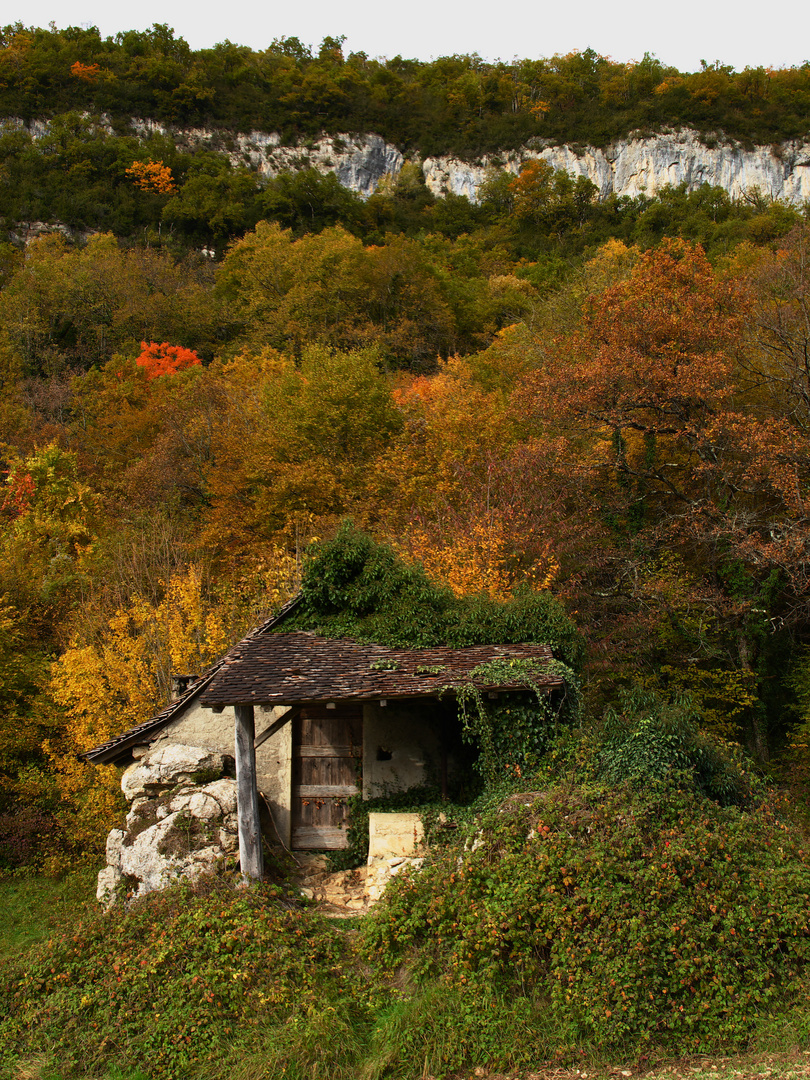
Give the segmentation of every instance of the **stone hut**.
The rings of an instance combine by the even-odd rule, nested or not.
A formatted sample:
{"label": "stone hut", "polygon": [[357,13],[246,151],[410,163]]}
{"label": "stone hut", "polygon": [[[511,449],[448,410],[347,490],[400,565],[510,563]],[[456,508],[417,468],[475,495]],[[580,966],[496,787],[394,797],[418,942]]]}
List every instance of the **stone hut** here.
{"label": "stone hut", "polygon": [[[522,689],[520,682],[480,685],[474,670],[498,658],[532,660],[538,664],[537,685],[550,692],[563,684],[558,674],[541,672],[552,660],[550,647],[530,644],[449,648],[398,649],[298,631],[284,632],[282,626],[295,601],[251,633],[205,674],[190,677],[174,701],[152,719],[85,754],[87,760],[128,765],[121,784],[131,802],[129,833],[115,830],[108,844],[108,868],[102,884],[107,893],[122,881],[137,878],[136,891],[147,891],[181,873],[196,873],[239,850],[242,873],[251,878],[261,876],[261,836],[299,852],[346,847],[352,795],[369,797],[434,781],[446,788],[461,766],[460,729],[452,687],[474,680],[481,693],[493,695]],[[190,849],[162,865],[135,868],[134,850],[172,846],[167,837],[178,821],[184,821]]]}

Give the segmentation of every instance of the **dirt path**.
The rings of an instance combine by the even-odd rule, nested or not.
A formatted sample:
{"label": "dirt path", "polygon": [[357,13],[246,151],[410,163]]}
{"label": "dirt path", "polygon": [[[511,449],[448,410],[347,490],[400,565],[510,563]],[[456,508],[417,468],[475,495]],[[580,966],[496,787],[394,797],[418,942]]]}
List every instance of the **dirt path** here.
{"label": "dirt path", "polygon": [[576,1069],[560,1069],[550,1068],[539,1072],[519,1073],[491,1072],[483,1068],[459,1074],[456,1080],[632,1080],[717,1080],[810,1080],[810,1051],[796,1051],[783,1054],[745,1055],[730,1057],[697,1057],[680,1059],[658,1064],[628,1064],[623,1066]]}

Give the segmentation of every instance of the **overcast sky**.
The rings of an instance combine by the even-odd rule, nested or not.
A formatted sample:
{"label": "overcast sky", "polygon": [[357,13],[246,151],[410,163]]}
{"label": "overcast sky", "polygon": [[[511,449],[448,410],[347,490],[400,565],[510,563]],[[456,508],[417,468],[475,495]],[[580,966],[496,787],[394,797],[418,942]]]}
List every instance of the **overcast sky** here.
{"label": "overcast sky", "polygon": [[702,58],[710,63],[718,60],[739,70],[747,66],[793,67],[810,59],[810,5],[804,0],[784,0],[777,8],[704,0],[682,0],[679,4],[632,0],[611,4],[601,0],[557,0],[553,3],[530,0],[503,5],[489,0],[468,0],[464,4],[424,0],[390,4],[380,0],[309,0],[305,3],[261,3],[256,0],[201,0],[142,0],[131,7],[115,5],[106,0],[3,0],[0,22],[42,26],[97,25],[104,36],[128,29],[147,30],[154,22],[167,23],[196,50],[227,39],[260,51],[280,36],[295,36],[316,47],[325,36],[346,35],[345,51],[364,51],[370,56],[430,58],[455,53],[477,53],[486,59],[548,56],[589,47],[620,62],[641,58],[646,50],[683,71],[698,70]]}

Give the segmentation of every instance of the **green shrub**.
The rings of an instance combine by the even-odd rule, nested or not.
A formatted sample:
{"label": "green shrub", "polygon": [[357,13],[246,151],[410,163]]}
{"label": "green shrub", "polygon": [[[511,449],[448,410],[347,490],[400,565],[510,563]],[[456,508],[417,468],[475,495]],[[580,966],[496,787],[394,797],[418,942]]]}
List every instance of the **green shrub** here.
{"label": "green shrub", "polygon": [[[50,1047],[62,1076],[92,1076],[113,1062],[144,1070],[152,1080],[189,1075],[193,1070],[212,1076],[232,1058],[266,1043],[265,1054],[289,1061],[291,1045],[300,1039],[307,1015],[339,1002],[342,1016],[333,1018],[338,1025],[363,1024],[371,991],[354,970],[350,940],[312,911],[290,906],[281,890],[271,886],[241,891],[213,878],[203,887],[180,886],[78,924],[73,930],[3,964],[0,996],[0,1074],[13,1057]],[[346,1040],[331,1047],[320,1039],[321,1075],[344,1075]]]}
{"label": "green shrub", "polygon": [[558,783],[545,791],[514,794],[487,812],[456,846],[435,854],[425,871],[394,882],[369,920],[364,938],[369,956],[391,968],[405,962],[420,983],[443,982],[455,991],[521,997],[541,1008],[555,1028],[557,1048],[589,1042],[606,1050],[649,1045],[689,1052],[742,1044],[783,995],[796,990],[810,959],[810,868],[784,828],[767,816],[721,807],[691,790],[654,782],[644,790],[593,783],[580,788]]}
{"label": "green shrub", "polygon": [[449,588],[435,584],[420,567],[401,560],[389,545],[378,543],[348,520],[331,540],[313,545],[303,574],[301,607],[282,629],[318,630],[332,637],[346,636],[396,647],[413,648],[444,645],[456,648],[479,644],[539,643],[551,645],[558,660],[577,670],[583,655],[583,640],[557,599],[549,593],[520,589],[506,602],[500,602],[483,595],[456,597]]}
{"label": "green shrub", "polygon": [[596,746],[596,770],[604,779],[615,782],[630,781],[635,785],[664,780],[674,776],[723,805],[746,805],[752,802],[755,779],[745,766],[739,750],[699,730],[700,716],[688,695],[668,702],[651,692],[636,689],[623,693],[619,710],[611,707],[606,710]]}

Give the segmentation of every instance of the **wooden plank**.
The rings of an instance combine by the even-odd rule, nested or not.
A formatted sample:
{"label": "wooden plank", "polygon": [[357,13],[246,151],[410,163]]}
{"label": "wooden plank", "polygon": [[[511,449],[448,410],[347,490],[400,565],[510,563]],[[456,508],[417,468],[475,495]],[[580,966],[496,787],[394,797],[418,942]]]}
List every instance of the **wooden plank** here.
{"label": "wooden plank", "polygon": [[347,830],[338,827],[320,826],[297,826],[292,829],[291,845],[293,849],[313,850],[324,849],[335,850],[348,848]]}
{"label": "wooden plank", "polygon": [[322,705],[317,707],[303,706],[293,727],[293,773],[291,789],[292,823],[291,845],[298,850],[344,849],[347,845],[346,832],[349,821],[348,799],[358,793],[357,770],[362,751],[362,710],[356,707],[328,710]]}
{"label": "wooden plank", "polygon": [[291,721],[295,714],[295,710],[291,708],[284,715],[276,720],[258,736],[254,740],[254,750],[259,748],[266,741],[284,727],[287,723]]}
{"label": "wooden plank", "polygon": [[337,745],[333,746],[300,746],[295,750],[296,755],[302,758],[349,757],[354,757],[353,750],[358,751],[356,756],[360,757],[360,747],[353,747],[349,745]]}
{"label": "wooden plank", "polygon": [[235,752],[238,811],[238,829],[241,873],[244,881],[260,881],[263,876],[263,856],[261,839],[254,744],[255,732],[254,709],[252,705],[235,705]]}
{"label": "wooden plank", "polygon": [[321,798],[344,797],[352,796],[358,794],[358,789],[356,785],[322,785],[300,784],[293,787],[293,795],[297,797],[308,798]]}

